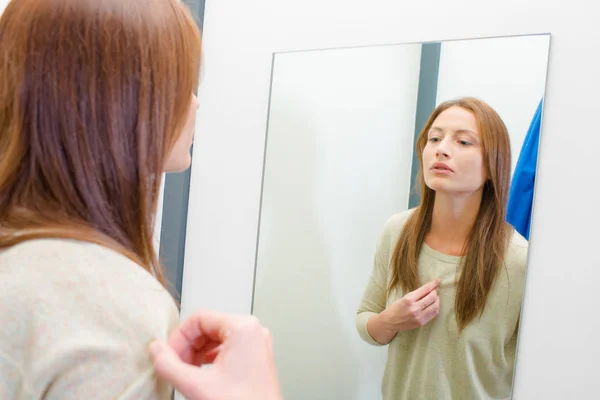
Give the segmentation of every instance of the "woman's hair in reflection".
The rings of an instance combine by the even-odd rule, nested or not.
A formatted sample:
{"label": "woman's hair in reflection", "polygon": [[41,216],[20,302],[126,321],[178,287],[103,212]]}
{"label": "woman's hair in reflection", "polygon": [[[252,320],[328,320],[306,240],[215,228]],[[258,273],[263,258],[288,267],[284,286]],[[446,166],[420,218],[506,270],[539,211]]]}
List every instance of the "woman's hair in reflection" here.
{"label": "woman's hair in reflection", "polygon": [[132,259],[165,283],[153,242],[154,221],[164,164],[184,126],[198,79],[200,60],[200,33],[189,11],[177,0],[11,0],[0,19],[0,187],[0,248],[5,248],[29,239],[40,238],[61,238],[83,240],[107,246]]}
{"label": "woman's hair in reflection", "polygon": [[413,291],[422,285],[418,271],[418,259],[426,234],[430,229],[436,192],[426,185],[422,171],[423,151],[426,145],[428,132],[436,118],[448,108],[458,106],[475,114],[482,142],[483,159],[488,179],[485,183],[479,212],[475,223],[464,246],[455,302],[455,315],[460,332],[477,316],[483,313],[488,295],[499,272],[502,267],[511,229],[506,220],[506,207],[510,183],[511,160],[510,143],[507,128],[497,113],[483,101],[473,98],[462,98],[457,100],[444,102],[435,109],[417,139],[416,148],[420,166],[418,179],[421,198],[420,206],[409,217],[402,231],[392,256],[391,265],[392,272],[388,290],[389,295],[399,285],[404,292]]}

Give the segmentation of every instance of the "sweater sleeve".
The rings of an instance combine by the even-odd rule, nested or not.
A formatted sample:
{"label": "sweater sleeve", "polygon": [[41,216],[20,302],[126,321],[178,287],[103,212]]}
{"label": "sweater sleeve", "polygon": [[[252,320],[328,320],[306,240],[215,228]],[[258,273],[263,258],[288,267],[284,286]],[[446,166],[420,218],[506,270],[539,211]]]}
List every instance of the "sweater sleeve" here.
{"label": "sweater sleeve", "polygon": [[[41,357],[46,367],[42,376],[46,384],[45,400],[73,400],[80,399],[95,400],[118,399],[171,400],[172,388],[156,378],[147,348],[152,339],[159,338],[165,341],[177,322],[176,309],[166,293],[159,287],[154,288],[149,275],[147,285],[137,285],[137,290],[128,290],[124,287],[92,291],[84,296],[82,292],[78,304],[85,306],[78,310],[71,310],[73,320],[64,336],[47,345],[46,355]],[[148,274],[135,265],[131,268],[139,268],[140,275]],[[65,321],[56,320],[59,324]]]}
{"label": "sweater sleeve", "polygon": [[23,372],[17,363],[6,353],[0,350],[0,399],[8,399],[35,398],[34,392],[27,384]]}
{"label": "sweater sleeve", "polygon": [[371,274],[365,289],[359,306],[357,310],[356,321],[356,327],[360,337],[368,343],[377,346],[383,346],[372,338],[367,329],[367,322],[371,317],[380,313],[385,310],[387,299],[387,290],[391,245],[392,227],[395,223],[393,216],[385,225],[376,247],[372,270]]}
{"label": "sweater sleeve", "polygon": [[83,340],[77,345],[73,344],[63,351],[58,353],[63,357],[60,361],[56,359],[50,362],[60,367],[53,381],[44,394],[44,400],[74,400],[78,399],[103,400],[113,399],[126,400],[132,399],[167,400],[171,398],[172,390],[163,382],[156,379],[151,361],[146,357],[145,346],[139,346],[143,343],[127,343],[116,338],[111,341],[90,343]]}
{"label": "sweater sleeve", "polygon": [[179,318],[177,308],[167,291],[146,271],[121,255],[98,246],[60,241],[43,241],[17,248],[5,261],[14,266],[9,293],[4,298],[0,320],[12,325],[12,334],[4,330],[0,347],[0,373],[4,376],[4,368],[13,378],[7,386],[0,385],[0,398],[14,398],[29,392],[29,398],[42,398],[46,400],[134,400],[171,400],[173,388],[156,377],[147,347],[152,340],[157,338],[165,340],[178,323]]}
{"label": "sweater sleeve", "polygon": [[[113,399],[126,400],[132,399],[167,400],[171,398],[172,390],[163,381],[158,381],[154,375],[152,364],[141,357],[142,348],[137,347],[135,352],[128,352],[124,354],[117,354],[117,347],[97,345],[97,349],[74,350],[65,354],[65,360],[71,361],[67,368],[62,369],[56,379],[44,395],[44,400],[74,400],[78,399],[103,400]],[[136,365],[131,365],[128,355],[138,356]]]}

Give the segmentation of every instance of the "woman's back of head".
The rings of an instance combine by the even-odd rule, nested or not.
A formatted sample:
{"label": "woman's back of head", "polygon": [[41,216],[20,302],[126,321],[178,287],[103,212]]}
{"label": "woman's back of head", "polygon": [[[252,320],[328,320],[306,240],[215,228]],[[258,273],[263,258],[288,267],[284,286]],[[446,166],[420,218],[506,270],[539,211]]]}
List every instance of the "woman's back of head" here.
{"label": "woman's back of head", "polygon": [[[166,160],[185,124],[193,92],[197,84],[200,55],[200,34],[191,16],[178,0],[11,0],[0,20],[0,176],[0,248],[36,237],[60,237],[86,240],[113,247],[150,270],[158,265],[152,241],[154,220],[161,177]],[[159,268],[155,272],[162,279]]]}

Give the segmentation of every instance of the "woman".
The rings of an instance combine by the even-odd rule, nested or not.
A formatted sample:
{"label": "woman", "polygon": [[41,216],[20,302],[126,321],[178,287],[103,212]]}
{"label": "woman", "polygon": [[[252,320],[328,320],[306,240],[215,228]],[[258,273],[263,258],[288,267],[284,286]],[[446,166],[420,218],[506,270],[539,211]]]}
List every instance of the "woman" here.
{"label": "woman", "polygon": [[[172,389],[167,382],[156,377],[147,345],[156,338],[164,342],[172,331],[175,339],[191,324],[213,340],[195,340],[195,346],[214,360],[213,381],[230,385],[203,394],[204,398],[227,398],[232,393],[249,393],[244,398],[276,398],[277,386],[267,332],[253,318],[201,313],[178,329],[178,309],[167,291],[152,239],[161,174],[188,169],[197,102],[195,95],[200,57],[200,34],[191,16],[178,0],[11,0],[0,20],[0,227],[0,399],[171,399]],[[241,360],[253,366],[252,374],[241,375],[235,364]],[[249,345],[257,349],[254,354],[242,348]]]}
{"label": "woman", "polygon": [[436,108],[417,140],[416,148],[420,163],[421,204],[415,209],[392,216],[386,223],[377,248],[372,274],[357,312],[357,329],[364,340],[376,346],[389,345],[388,358],[382,385],[383,399],[500,399],[510,397],[527,253],[527,242],[504,221],[509,187],[511,159],[508,131],[498,115],[488,104],[473,98],[444,102]]}

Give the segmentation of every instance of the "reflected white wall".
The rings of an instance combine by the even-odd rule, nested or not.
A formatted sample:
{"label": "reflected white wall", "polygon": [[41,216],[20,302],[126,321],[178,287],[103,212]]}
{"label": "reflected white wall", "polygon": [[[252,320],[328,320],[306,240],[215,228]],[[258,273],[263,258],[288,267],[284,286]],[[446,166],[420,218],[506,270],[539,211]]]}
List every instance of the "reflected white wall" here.
{"label": "reflected white wall", "polygon": [[444,42],[441,47],[437,103],[463,96],[473,96],[484,100],[498,112],[506,125],[510,134],[512,158],[512,171],[514,171],[523,142],[532,119],[545,90],[550,36],[545,35]]}
{"label": "reflected white wall", "polygon": [[377,399],[386,357],[386,349],[369,346],[359,338],[355,328],[355,312],[371,269],[375,245],[383,223],[390,215],[407,206],[412,156],[421,45],[399,46],[276,54],[271,99],[254,312],[273,333],[275,354],[286,400]]}

